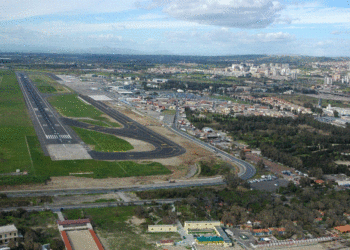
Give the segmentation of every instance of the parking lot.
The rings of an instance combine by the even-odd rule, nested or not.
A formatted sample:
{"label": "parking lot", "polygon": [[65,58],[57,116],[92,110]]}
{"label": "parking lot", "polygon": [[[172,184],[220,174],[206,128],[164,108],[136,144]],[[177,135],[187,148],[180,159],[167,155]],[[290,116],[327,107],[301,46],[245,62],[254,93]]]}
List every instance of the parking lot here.
{"label": "parking lot", "polygon": [[257,182],[250,184],[251,188],[259,190],[262,190],[272,192],[276,191],[279,187],[286,187],[290,181],[282,179],[277,179],[275,180],[267,181]]}

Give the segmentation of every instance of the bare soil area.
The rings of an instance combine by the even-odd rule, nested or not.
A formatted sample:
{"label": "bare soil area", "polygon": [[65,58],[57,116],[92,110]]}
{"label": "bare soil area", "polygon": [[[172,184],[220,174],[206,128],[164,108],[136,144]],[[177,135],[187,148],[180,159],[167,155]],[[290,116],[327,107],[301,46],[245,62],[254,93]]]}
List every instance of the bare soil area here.
{"label": "bare soil area", "polygon": [[53,205],[69,205],[80,204],[86,202],[94,203],[96,200],[105,199],[107,200],[114,199],[117,201],[123,201],[117,193],[111,193],[109,194],[87,195],[79,195],[59,196],[55,196],[53,199]]}
{"label": "bare soil area", "polygon": [[127,151],[130,152],[138,152],[151,151],[155,149],[155,148],[152,144],[139,140],[134,139],[127,137],[120,136],[118,135],[117,137],[122,139],[130,143],[134,148],[134,149]]}

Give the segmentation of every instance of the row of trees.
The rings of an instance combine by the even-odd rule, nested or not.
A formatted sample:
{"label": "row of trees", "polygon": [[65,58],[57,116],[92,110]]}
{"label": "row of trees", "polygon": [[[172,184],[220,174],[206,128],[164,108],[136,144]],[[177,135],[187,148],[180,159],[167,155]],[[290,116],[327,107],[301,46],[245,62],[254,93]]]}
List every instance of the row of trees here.
{"label": "row of trees", "polygon": [[295,119],[286,117],[282,118],[278,118],[259,116],[241,116],[233,117],[229,115],[222,115],[214,114],[200,119],[197,114],[187,109],[187,116],[194,125],[199,127],[208,126],[230,132],[233,137],[239,140],[244,140],[252,147],[256,147],[260,148],[263,155],[267,157],[291,167],[301,170],[307,170],[314,172],[313,168],[318,168],[322,169],[323,173],[330,174],[341,173],[350,174],[350,171],[344,166],[339,166],[334,163],[337,160],[349,160],[350,158],[347,154],[342,154],[342,152],[350,152],[350,131],[349,127],[343,128],[320,122],[310,116],[300,115]]}
{"label": "row of trees", "polygon": [[[179,197],[186,198],[175,206],[182,207],[181,211],[187,211],[180,216],[180,220],[191,220],[208,219],[219,220],[226,224],[235,226],[245,224],[248,220],[253,221],[260,221],[261,225],[255,225],[254,228],[285,227],[287,233],[285,237],[289,237],[295,235],[301,238],[305,237],[305,229],[314,236],[321,236],[329,229],[335,226],[343,225],[349,223],[349,219],[342,214],[349,213],[350,197],[350,191],[344,191],[337,192],[327,187],[321,187],[317,185],[310,187],[305,177],[305,188],[298,187],[291,183],[285,188],[281,187],[278,195],[260,191],[245,189],[248,185],[237,177],[228,175],[225,179],[228,184],[225,188],[200,188],[178,189],[146,191],[138,193],[141,198],[160,198]],[[322,218],[321,222],[314,219]]]}

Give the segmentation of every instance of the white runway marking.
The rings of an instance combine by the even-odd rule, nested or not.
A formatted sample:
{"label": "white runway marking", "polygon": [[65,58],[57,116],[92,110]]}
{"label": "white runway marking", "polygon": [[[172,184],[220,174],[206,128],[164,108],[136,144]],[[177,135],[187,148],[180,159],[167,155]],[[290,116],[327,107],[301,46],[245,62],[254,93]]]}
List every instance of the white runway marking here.
{"label": "white runway marking", "polygon": [[56,135],[46,135],[46,139],[57,139],[61,138],[62,139],[71,139],[71,136],[69,135],[58,135],[60,136]]}

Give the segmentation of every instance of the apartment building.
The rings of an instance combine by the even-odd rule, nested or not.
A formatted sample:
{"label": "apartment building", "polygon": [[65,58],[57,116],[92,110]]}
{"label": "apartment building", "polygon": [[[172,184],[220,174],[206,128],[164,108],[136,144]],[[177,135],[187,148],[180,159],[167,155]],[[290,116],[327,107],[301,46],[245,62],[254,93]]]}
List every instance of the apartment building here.
{"label": "apartment building", "polygon": [[11,239],[14,239],[16,241],[17,241],[19,236],[18,235],[18,231],[14,224],[10,224],[12,225],[1,226],[0,229],[0,246],[5,245],[7,245]]}

